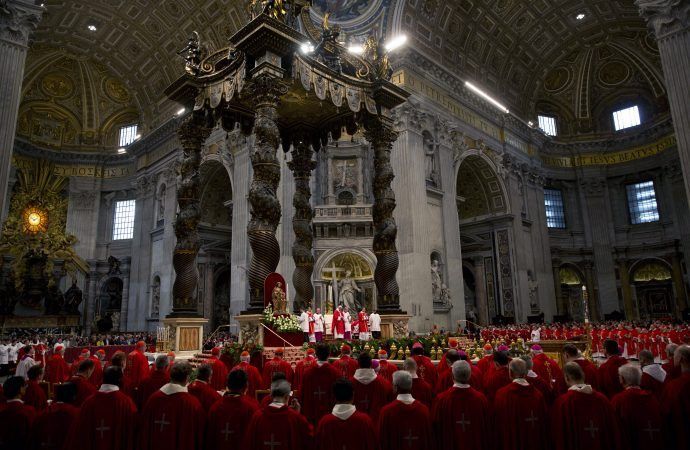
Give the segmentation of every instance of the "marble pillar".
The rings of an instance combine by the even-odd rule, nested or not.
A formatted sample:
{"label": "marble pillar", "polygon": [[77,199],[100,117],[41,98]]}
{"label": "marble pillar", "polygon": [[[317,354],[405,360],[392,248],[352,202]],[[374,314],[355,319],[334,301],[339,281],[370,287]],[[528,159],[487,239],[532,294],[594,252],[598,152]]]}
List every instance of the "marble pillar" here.
{"label": "marble pillar", "polygon": [[230,317],[234,317],[247,308],[248,290],[248,284],[247,271],[249,266],[250,252],[247,236],[245,232],[249,219],[249,211],[248,194],[249,184],[252,177],[252,170],[249,157],[249,146],[245,138],[235,140],[235,145],[230,147],[234,155],[233,178],[234,182],[233,186],[232,245],[231,250]]}
{"label": "marble pillar", "polygon": [[7,0],[0,3],[0,172],[0,211],[4,212],[0,220],[4,219],[5,203],[7,199],[7,189],[16,129],[18,111],[21,98],[21,89],[23,80],[25,61],[28,48],[29,33],[37,26],[45,9],[41,6],[35,5],[34,1],[20,0]]}
{"label": "marble pillar", "polygon": [[681,264],[681,254],[675,251],[672,255],[672,276],[676,298],[676,302],[674,307],[675,311],[674,310],[675,317],[681,319],[683,311],[687,310],[687,301],[686,292]]}
{"label": "marble pillar", "polygon": [[641,14],[655,34],[661,59],[667,93],[677,142],[678,152],[681,162],[684,176],[686,197],[690,200],[690,89],[688,89],[688,80],[690,80],[690,5],[687,1],[669,0],[635,0]]}
{"label": "marble pillar", "polygon": [[585,269],[585,283],[588,293],[588,303],[590,320],[595,321],[603,320],[603,314],[600,314],[599,301],[599,296],[601,295],[601,291],[595,289],[594,264],[590,261],[585,261],[584,265]]}
{"label": "marble pillar", "polygon": [[634,303],[632,293],[632,288],[629,275],[629,265],[627,259],[622,258],[617,261],[620,278],[621,288],[624,306],[625,316],[627,320],[635,320],[639,319],[639,315]]}
{"label": "marble pillar", "polygon": [[557,309],[557,315],[563,315],[568,314],[568,309],[565,300],[563,299],[562,292],[560,276],[560,261],[554,260],[552,263],[554,287],[556,299]]}
{"label": "marble pillar", "polygon": [[484,256],[477,256],[473,259],[475,271],[475,292],[477,308],[478,309],[477,314],[478,320],[480,325],[485,325],[489,324],[488,301],[487,297],[486,282],[484,263]]}

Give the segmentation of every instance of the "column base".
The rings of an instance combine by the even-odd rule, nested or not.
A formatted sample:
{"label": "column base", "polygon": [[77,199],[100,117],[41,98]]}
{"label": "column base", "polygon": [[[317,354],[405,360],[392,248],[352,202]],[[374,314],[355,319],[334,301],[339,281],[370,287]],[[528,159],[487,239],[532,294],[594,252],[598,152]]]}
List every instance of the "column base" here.
{"label": "column base", "polygon": [[381,330],[382,338],[405,338],[409,336],[409,321],[411,316],[407,315],[404,311],[399,313],[390,313],[380,314],[381,320]]}
{"label": "column base", "polygon": [[173,351],[181,356],[192,356],[203,351],[203,333],[204,325],[208,323],[208,319],[197,317],[169,317],[162,320],[163,324],[168,330],[169,341],[167,345],[168,349]]}
{"label": "column base", "polygon": [[242,345],[254,344],[264,346],[264,329],[261,324],[262,314],[257,314],[250,311],[245,311],[234,317],[234,318],[239,324],[240,331],[239,334],[239,343]]}

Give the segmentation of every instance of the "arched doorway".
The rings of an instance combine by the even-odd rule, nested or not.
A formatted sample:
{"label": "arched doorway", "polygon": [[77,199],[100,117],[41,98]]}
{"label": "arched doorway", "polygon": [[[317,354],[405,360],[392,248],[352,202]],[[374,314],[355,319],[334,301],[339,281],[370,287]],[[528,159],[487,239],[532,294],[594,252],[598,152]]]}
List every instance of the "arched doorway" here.
{"label": "arched doorway", "polygon": [[558,281],[560,284],[560,292],[562,303],[566,307],[567,313],[574,321],[584,321],[584,308],[582,288],[584,284],[585,280],[584,276],[578,268],[570,264],[563,264],[558,271]]}
{"label": "arched doorway", "polygon": [[673,300],[673,288],[671,267],[665,261],[654,259],[647,259],[639,262],[631,267],[631,279],[635,289],[634,290],[636,296],[640,319],[661,319],[672,318],[674,313]]}
{"label": "arched doorway", "polygon": [[342,288],[342,283],[348,273],[359,291],[354,292],[353,304],[349,305],[351,309],[355,307],[357,311],[364,305],[370,312],[376,308],[376,291],[373,278],[374,270],[373,256],[365,254],[357,250],[342,250],[322,256],[317,263],[315,274],[318,278],[315,282],[316,292],[314,307],[320,307],[327,314],[332,313],[334,306],[341,302],[339,295]]}
{"label": "arched doorway", "polygon": [[456,185],[458,215],[460,226],[460,235],[464,267],[463,272],[474,285],[471,289],[465,281],[465,289],[469,289],[474,296],[473,309],[480,324],[498,321],[514,322],[515,312],[514,286],[515,279],[512,243],[512,219],[509,215],[509,205],[502,180],[498,177],[495,165],[485,154],[478,150],[469,150],[461,161],[458,170]]}
{"label": "arched doorway", "polygon": [[117,277],[112,277],[107,279],[101,286],[97,311],[98,311],[97,327],[101,332],[112,331],[119,331],[120,315],[122,305],[123,287],[123,280]]}

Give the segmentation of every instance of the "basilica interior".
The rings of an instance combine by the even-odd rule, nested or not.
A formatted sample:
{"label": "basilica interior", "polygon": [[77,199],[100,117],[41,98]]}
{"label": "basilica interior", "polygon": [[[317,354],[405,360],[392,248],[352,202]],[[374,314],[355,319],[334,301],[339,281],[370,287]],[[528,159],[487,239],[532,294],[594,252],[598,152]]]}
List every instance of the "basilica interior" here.
{"label": "basilica interior", "polygon": [[[371,130],[349,124],[327,130],[319,146],[309,149],[309,136],[282,141],[276,153],[275,268],[287,281],[287,299],[330,312],[339,299],[339,282],[349,275],[357,287],[352,307],[389,310],[409,319],[409,329],[424,334],[435,326],[452,330],[461,319],[478,323],[615,319],[642,320],[687,318],[688,273],[686,255],[690,255],[688,132],[687,51],[673,40],[675,22],[661,21],[652,1],[617,0],[315,0],[301,12],[296,28],[316,46],[328,26],[339,29],[338,43],[356,53],[372,37],[386,43],[405,37],[405,42],[385,55],[391,71],[384,76],[390,104],[392,195],[398,265],[391,275],[397,286],[394,309],[375,278],[383,257],[375,242],[380,231],[381,172]],[[207,319],[206,333],[228,325],[237,332],[237,317],[254,306],[252,271],[261,255],[250,241],[257,208],[252,183],[261,176],[254,155],[267,138],[242,120],[216,120],[202,132],[197,172],[188,174],[190,133],[180,132],[199,108],[179,100],[187,95],[181,82],[191,52],[233,58],[232,46],[245,45],[240,32],[251,20],[250,2],[231,0],[108,0],[8,0],[0,3],[0,115],[2,234],[0,241],[0,316],[4,327],[72,325],[91,331],[154,331],[174,312],[175,280],[191,272],[197,278],[184,309]],[[340,93],[332,82],[328,95],[307,79],[307,90],[281,97],[282,111],[302,102],[336,110],[371,110],[368,96],[353,106],[359,91]],[[189,208],[198,208],[198,251],[182,272],[172,256],[181,255],[182,221]],[[197,183],[198,207],[185,203],[188,183]],[[212,111],[216,85],[207,84],[205,109]],[[226,80],[221,89],[242,89]],[[296,52],[319,53],[308,45]],[[334,64],[325,56],[319,64]]]}

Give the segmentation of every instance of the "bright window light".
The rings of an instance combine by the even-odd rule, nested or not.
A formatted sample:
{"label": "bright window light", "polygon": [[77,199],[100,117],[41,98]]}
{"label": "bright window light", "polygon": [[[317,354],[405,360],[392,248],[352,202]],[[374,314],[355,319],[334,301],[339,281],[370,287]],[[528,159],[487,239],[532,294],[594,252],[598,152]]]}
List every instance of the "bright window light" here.
{"label": "bright window light", "polygon": [[576,16],[577,21],[578,20],[582,20],[587,16],[583,13],[581,13]]}
{"label": "bright window light", "polygon": [[639,110],[637,105],[631,107],[620,110],[613,113],[614,126],[616,131],[640,125],[641,121],[640,120]]}
{"label": "bright window light", "polygon": [[116,202],[113,226],[113,240],[118,240],[133,239],[133,234],[136,200],[125,200]]}
{"label": "bright window light", "polygon": [[407,41],[407,36],[405,35],[399,35],[390,40],[385,46],[386,51],[392,51],[404,45]]}
{"label": "bright window light", "polygon": [[87,26],[87,28],[88,30],[93,32],[97,31],[97,27],[95,25],[91,24]]}
{"label": "bright window light", "polygon": [[302,53],[307,54],[314,52],[315,48],[312,43],[305,43],[301,45],[301,49]]}
{"label": "bright window light", "polygon": [[626,186],[631,224],[637,224],[655,222],[659,220],[659,215],[654,184],[653,180],[632,184]]}
{"label": "bright window light", "polygon": [[470,82],[466,81],[464,85],[473,91],[486,100],[491,103],[499,109],[506,113],[509,113],[509,111],[506,107],[477,87]]}
{"label": "bright window light", "polygon": [[130,125],[121,127],[119,131],[119,146],[124,147],[130,144],[135,141],[138,137],[137,133],[138,127],[135,123],[134,125]]}
{"label": "bright window light", "polygon": [[556,121],[554,117],[538,115],[538,119],[539,127],[544,133],[550,136],[557,136]]}
{"label": "bright window light", "polygon": [[349,47],[348,46],[348,51],[353,54],[357,54],[357,55],[365,53],[364,52],[364,47],[360,45],[353,45]]}
{"label": "bright window light", "polygon": [[553,189],[545,188],[544,190],[545,212],[546,210],[547,227],[550,228],[565,229],[566,225],[562,192],[557,189]]}

